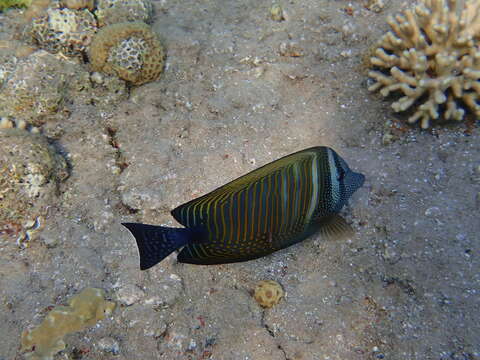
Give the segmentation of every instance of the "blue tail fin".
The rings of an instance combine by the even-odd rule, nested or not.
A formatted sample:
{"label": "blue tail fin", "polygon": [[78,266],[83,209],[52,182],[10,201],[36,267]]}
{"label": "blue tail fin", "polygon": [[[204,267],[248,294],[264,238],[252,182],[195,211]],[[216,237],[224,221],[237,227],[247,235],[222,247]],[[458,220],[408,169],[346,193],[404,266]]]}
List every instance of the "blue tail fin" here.
{"label": "blue tail fin", "polygon": [[196,235],[191,229],[181,228],[173,228],[136,223],[122,223],[132,234],[135,237],[139,251],[140,259],[140,269],[143,270],[149,269],[164,259],[174,251],[184,246],[193,240],[192,238]]}

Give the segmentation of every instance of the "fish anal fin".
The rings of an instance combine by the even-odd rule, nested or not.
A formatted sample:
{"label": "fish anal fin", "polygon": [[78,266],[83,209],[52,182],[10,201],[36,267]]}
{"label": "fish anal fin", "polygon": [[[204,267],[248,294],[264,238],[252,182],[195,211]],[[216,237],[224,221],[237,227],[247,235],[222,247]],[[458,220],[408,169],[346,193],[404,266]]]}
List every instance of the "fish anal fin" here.
{"label": "fish anal fin", "polygon": [[319,222],[319,231],[323,238],[330,240],[342,240],[351,239],[354,237],[355,233],[352,227],[348,224],[344,218],[337,214],[336,214],[323,219]]}

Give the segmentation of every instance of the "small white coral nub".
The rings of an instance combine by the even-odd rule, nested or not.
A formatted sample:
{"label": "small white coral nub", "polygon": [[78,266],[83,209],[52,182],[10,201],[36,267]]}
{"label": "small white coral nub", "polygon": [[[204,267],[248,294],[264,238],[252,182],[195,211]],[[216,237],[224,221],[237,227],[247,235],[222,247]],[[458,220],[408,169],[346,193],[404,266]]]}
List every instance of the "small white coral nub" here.
{"label": "small white coral nub", "polygon": [[376,81],[369,88],[370,92],[379,90],[384,98],[392,93],[403,93],[402,97],[391,105],[395,112],[405,111],[414,105],[419,107],[408,120],[409,124],[420,121],[420,126],[425,129],[430,126],[430,121],[451,120],[462,121],[468,111],[476,117],[480,117],[480,0],[466,0],[459,3],[465,4],[461,9],[456,0],[420,0],[419,4],[400,15],[389,17],[387,21],[391,28],[382,38],[379,45],[370,61],[374,68],[368,75]]}

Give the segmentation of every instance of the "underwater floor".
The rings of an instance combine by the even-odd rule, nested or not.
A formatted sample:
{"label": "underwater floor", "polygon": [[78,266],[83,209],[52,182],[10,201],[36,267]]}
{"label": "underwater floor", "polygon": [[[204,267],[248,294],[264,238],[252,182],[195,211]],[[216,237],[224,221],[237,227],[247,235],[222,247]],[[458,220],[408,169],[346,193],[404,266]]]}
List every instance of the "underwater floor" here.
{"label": "underwater floor", "polygon": [[[18,247],[14,230],[0,232],[0,360],[21,359],[20,338],[23,330],[41,323],[48,311],[89,287],[104,289],[107,299],[118,304],[110,315],[92,326],[64,337],[66,347],[54,359],[177,359],[274,360],[407,359],[480,360],[480,220],[480,132],[478,127],[450,126],[422,132],[417,126],[394,126],[405,123],[405,115],[393,113],[389,100],[368,92],[368,60],[372,47],[388,29],[385,17],[398,13],[414,2],[386,0],[377,13],[364,6],[370,1],[307,0],[281,2],[284,13],[282,21],[272,20],[271,1],[231,0],[181,1],[155,0],[152,29],[159,34],[167,50],[165,70],[159,80],[132,88],[112,83],[109,95],[77,85],[61,108],[47,123],[38,124],[56,151],[66,158],[69,176],[41,201],[49,201],[38,229]],[[350,241],[323,241],[318,234],[301,243],[256,261],[218,266],[199,266],[177,263],[174,254],[150,270],[141,273],[135,241],[120,222],[134,222],[178,226],[170,214],[170,210],[264,164],[295,151],[318,145],[332,146],[352,167],[366,175],[365,185],[355,193],[342,213],[357,233]],[[274,280],[282,285],[286,296],[272,309],[262,309],[251,295],[259,280]],[[0,14],[0,42],[17,41],[19,9]],[[58,69],[79,83],[89,68],[75,60],[62,59],[66,68]],[[43,94],[47,99],[53,96],[47,85]]]}

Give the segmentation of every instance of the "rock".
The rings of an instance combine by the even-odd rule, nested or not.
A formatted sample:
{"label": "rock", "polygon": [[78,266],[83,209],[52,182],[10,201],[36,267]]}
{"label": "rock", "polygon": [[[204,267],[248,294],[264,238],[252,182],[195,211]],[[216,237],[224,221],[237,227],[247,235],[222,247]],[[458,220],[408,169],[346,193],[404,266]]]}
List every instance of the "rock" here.
{"label": "rock", "polygon": [[183,291],[183,284],[181,278],[175,274],[171,274],[167,279],[161,280],[157,283],[155,287],[149,289],[148,295],[144,302],[147,304],[156,307],[164,308],[169,307],[176,303],[176,302],[181,295]]}
{"label": "rock", "polygon": [[104,337],[97,342],[97,346],[103,351],[114,355],[118,355],[120,351],[119,344],[114,338],[110,337]]}
{"label": "rock", "polygon": [[156,311],[150,306],[135,304],[124,310],[122,314],[122,321],[126,324],[128,328],[140,331],[144,336],[151,337],[159,337],[163,335],[167,329],[167,324],[162,317],[162,314]]}
{"label": "rock", "polygon": [[59,183],[68,177],[67,165],[64,158],[56,153],[55,149],[49,145],[47,139],[39,134],[33,134],[25,130],[13,128],[0,129],[0,228],[7,227],[17,227],[20,232],[25,230],[27,241],[29,237],[28,231],[34,231],[44,225],[43,220],[47,207],[53,205],[56,201],[56,189]]}
{"label": "rock", "polygon": [[128,306],[132,305],[137,302],[145,296],[145,295],[144,291],[137,286],[132,284],[128,284],[121,286],[117,291],[117,296],[119,301],[123,304]]}

